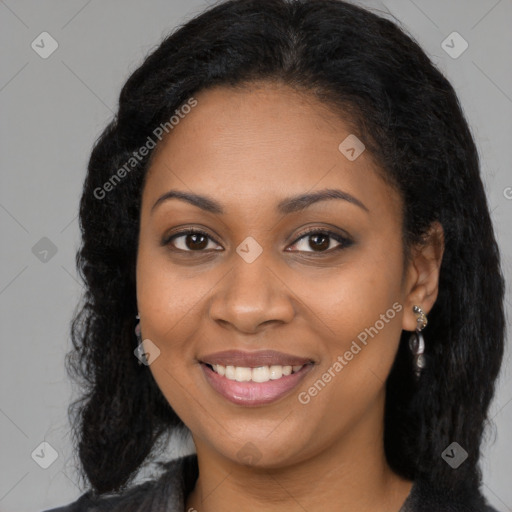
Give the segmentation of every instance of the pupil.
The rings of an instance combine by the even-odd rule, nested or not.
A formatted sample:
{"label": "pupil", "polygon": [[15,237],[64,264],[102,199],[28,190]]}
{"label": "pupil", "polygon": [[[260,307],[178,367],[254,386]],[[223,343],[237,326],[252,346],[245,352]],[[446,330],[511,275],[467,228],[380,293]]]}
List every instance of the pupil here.
{"label": "pupil", "polygon": [[[329,246],[329,236],[323,235],[321,234],[311,235],[310,240],[312,239],[315,240],[314,244],[310,243],[310,247],[313,249],[327,249]],[[323,240],[323,242],[318,243],[318,239]]]}
{"label": "pupil", "polygon": [[[206,247],[207,245],[207,240],[205,236],[200,234],[189,234],[187,237],[187,247],[190,249],[202,249]],[[198,237],[199,238],[203,238],[203,242],[201,243],[197,242]],[[190,239],[191,240],[193,241],[189,244]]]}

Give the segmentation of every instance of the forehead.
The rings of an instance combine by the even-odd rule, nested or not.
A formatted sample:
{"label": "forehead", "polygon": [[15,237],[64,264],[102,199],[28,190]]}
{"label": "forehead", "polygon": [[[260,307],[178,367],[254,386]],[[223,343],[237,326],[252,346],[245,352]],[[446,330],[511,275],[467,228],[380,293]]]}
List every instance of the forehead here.
{"label": "forehead", "polygon": [[144,195],[154,200],[168,189],[187,190],[215,197],[234,213],[242,207],[258,208],[268,201],[274,203],[281,198],[327,188],[337,188],[357,197],[365,204],[374,203],[396,202],[396,194],[381,178],[370,155],[365,150],[355,160],[351,160],[339,149],[340,143],[354,135],[351,123],[336,114],[310,94],[297,92],[287,86],[263,83],[243,88],[217,87],[196,94],[197,106],[184,116],[157,148],[148,173]]}

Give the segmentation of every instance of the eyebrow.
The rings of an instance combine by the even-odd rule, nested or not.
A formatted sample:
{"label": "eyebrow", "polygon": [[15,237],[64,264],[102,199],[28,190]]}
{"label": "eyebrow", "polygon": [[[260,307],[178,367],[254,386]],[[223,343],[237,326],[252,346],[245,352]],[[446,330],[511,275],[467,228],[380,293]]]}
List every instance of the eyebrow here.
{"label": "eyebrow", "polygon": [[[350,194],[338,189],[325,189],[318,192],[298,195],[287,198],[278,203],[277,207],[277,211],[282,214],[289,214],[303,210],[312,205],[318,202],[326,200],[337,199],[343,200],[355,205],[369,213],[369,210],[362,202]],[[174,190],[170,190],[157,199],[151,209],[151,214],[161,204],[166,201],[172,199],[177,199],[185,201],[205,211],[216,214],[224,214],[225,212],[220,203],[210,197],[193,193]]]}

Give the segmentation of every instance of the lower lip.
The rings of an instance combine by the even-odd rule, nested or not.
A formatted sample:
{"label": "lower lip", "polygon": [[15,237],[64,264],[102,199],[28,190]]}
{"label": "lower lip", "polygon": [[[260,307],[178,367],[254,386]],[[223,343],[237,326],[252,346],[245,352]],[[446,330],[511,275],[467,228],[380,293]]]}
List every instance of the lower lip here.
{"label": "lower lip", "polygon": [[263,383],[258,383],[250,381],[240,382],[228,379],[212,370],[208,365],[201,363],[201,368],[212,388],[229,401],[238,405],[249,406],[254,406],[268,404],[276,401],[291,392],[312,368],[313,364],[305,364],[299,371],[275,380],[270,380]]}

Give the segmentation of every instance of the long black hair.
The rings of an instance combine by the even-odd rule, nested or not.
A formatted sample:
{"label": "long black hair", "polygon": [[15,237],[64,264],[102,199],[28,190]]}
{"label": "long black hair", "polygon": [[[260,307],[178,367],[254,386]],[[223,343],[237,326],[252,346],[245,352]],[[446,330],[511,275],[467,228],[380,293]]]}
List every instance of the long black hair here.
{"label": "long black hair", "polygon": [[[354,131],[403,199],[403,242],[406,249],[421,241],[434,220],[444,228],[445,250],[440,273],[439,296],[429,316],[429,326],[424,330],[426,366],[417,384],[407,344],[409,333],[403,331],[397,356],[387,382],[384,444],[389,465],[399,474],[410,479],[421,478],[442,489],[478,488],[481,481],[478,458],[489,406],[502,359],[504,334],[503,284],[498,251],[480,173],[477,150],[454,89],[417,44],[393,22],[341,0],[231,0],[213,6],[174,31],[144,61],[122,87],[117,114],[97,140],[92,151],[80,205],[81,244],[76,262],[87,289],[72,321],[73,350],[67,355],[67,370],[82,384],[83,395],[69,407],[82,478],[99,494],[125,489],[141,469],[168,440],[168,434],[184,426],[167,402],[149,371],[132,353],[136,345],[133,330],[137,311],[135,280],[141,194],[152,151],[134,160],[134,153],[197,92],[215,86],[242,87],[255,80],[274,81],[311,94],[353,123]],[[469,454],[467,460],[455,471],[440,456],[455,441]],[[106,183],[123,167],[122,180],[109,188]]]}

